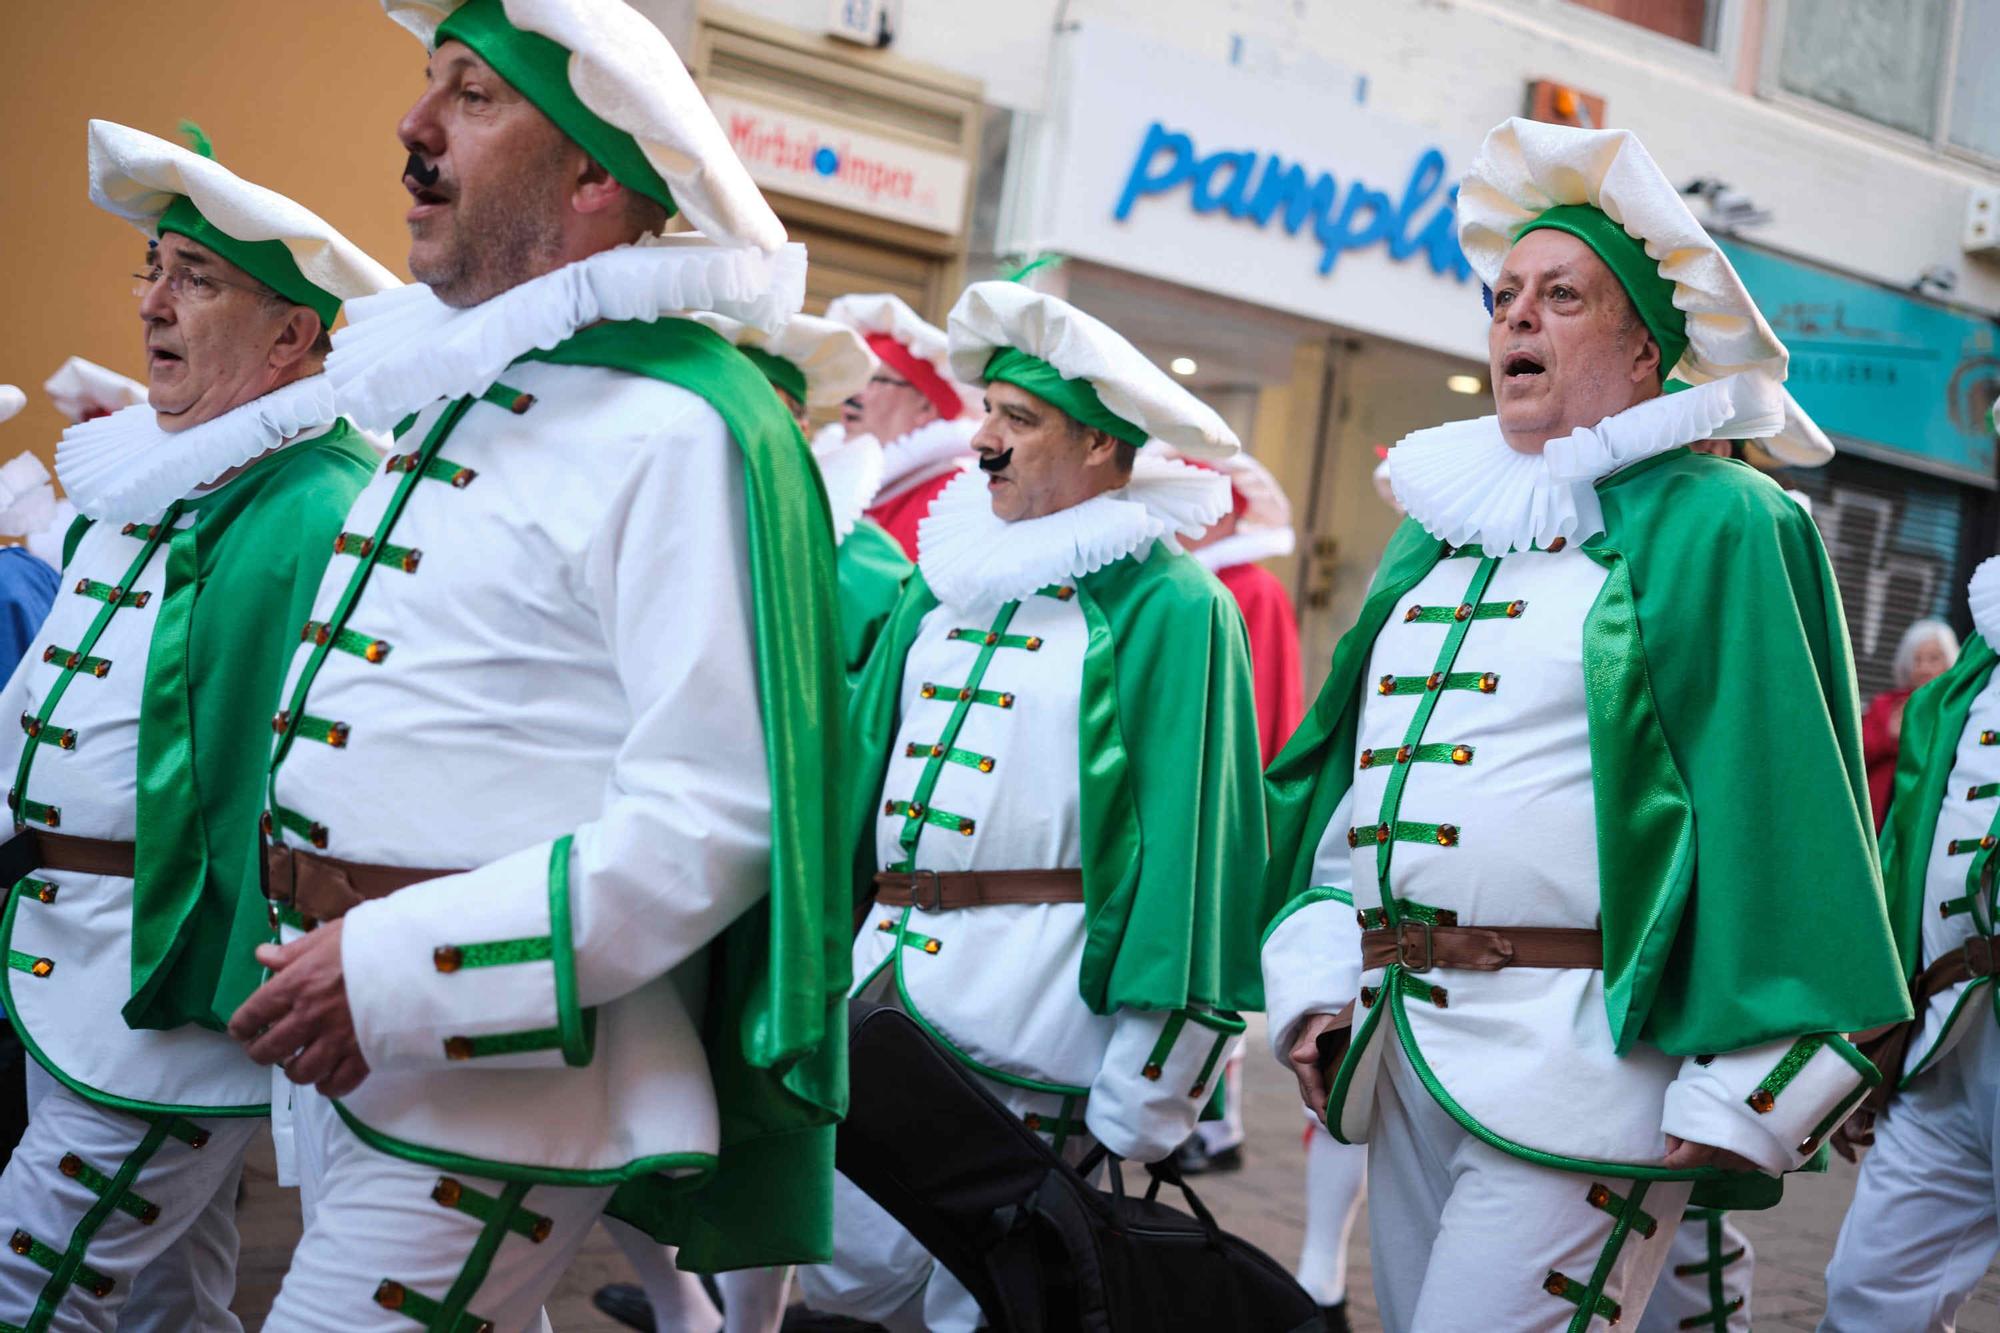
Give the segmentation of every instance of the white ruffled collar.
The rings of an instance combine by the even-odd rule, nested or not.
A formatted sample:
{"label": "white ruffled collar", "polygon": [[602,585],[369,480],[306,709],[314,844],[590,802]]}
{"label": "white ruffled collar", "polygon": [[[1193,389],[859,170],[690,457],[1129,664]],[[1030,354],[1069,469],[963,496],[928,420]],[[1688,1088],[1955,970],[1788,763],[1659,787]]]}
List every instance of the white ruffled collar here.
{"label": "white ruffled collar", "polygon": [[335,334],[327,369],[343,412],[365,429],[384,429],[437,400],[484,393],[522,354],[553,348],[586,326],[605,321],[651,321],[685,311],[714,312],[771,332],[801,307],[806,259],[803,246],[790,243],[775,253],[713,245],[697,234],[652,237],[590,256],[516,286],[474,307],[448,307],[424,284],[411,284],[347,302],[348,326]]}
{"label": "white ruffled collar", "polygon": [[828,498],[836,543],[845,542],[878,490],[883,468],[883,448],[872,436],[863,434],[850,437],[838,422],[821,429],[812,442],[812,451],[819,468]]}
{"label": "white ruffled collar", "polygon": [[1213,571],[1290,555],[1296,547],[1296,534],[1290,526],[1279,527],[1239,528],[1236,532],[1207,545],[1192,549],[1189,553],[1208,570]]}
{"label": "white ruffled collar", "polygon": [[1976,567],[1968,586],[1968,601],[1975,630],[1992,647],[2000,650],[2000,555],[1989,557]]}
{"label": "white ruffled collar", "polygon": [[327,375],[316,375],[292,382],[217,417],[177,433],[162,431],[152,408],[144,402],[68,428],[56,450],[56,472],[69,499],[83,515],[96,520],[123,522],[146,520],[224,474],[309,431],[322,430],[338,418],[334,392]]}
{"label": "white ruffled collar", "polygon": [[918,564],[928,587],[943,605],[971,608],[1030,596],[1041,588],[1081,577],[1135,553],[1147,555],[1155,542],[1175,534],[1197,536],[1231,509],[1228,481],[1215,472],[1141,453],[1127,485],[1056,513],[1010,523],[993,516],[985,475],[974,468],[955,479],[939,494],[918,529]]}
{"label": "white ruffled collar", "polygon": [[1509,446],[1494,415],[1414,432],[1388,451],[1389,480],[1397,502],[1430,533],[1455,546],[1477,544],[1490,555],[1547,546],[1559,537],[1579,545],[1605,530],[1595,484],[1615,471],[1675,447],[1712,438],[1743,439],[1771,436],[1783,427],[1783,394],[1778,384],[1764,375],[1746,373],[1728,376],[1679,393],[1655,397],[1563,438],[1550,440],[1541,455],[1525,454]]}
{"label": "white ruffled collar", "polygon": [[875,502],[885,501],[903,490],[939,475],[953,466],[959,466],[972,455],[971,439],[978,429],[978,422],[963,416],[952,420],[932,420],[883,446],[883,470]]}

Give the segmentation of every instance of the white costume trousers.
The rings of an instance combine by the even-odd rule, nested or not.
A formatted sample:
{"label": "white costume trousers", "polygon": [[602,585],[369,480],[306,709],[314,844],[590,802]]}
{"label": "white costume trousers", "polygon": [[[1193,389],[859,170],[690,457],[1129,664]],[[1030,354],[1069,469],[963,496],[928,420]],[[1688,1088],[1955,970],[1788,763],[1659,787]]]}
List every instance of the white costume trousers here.
{"label": "white costume trousers", "polygon": [[[1681,1182],[1642,1183],[1539,1167],[1491,1148],[1458,1125],[1423,1088],[1391,1036],[1369,1148],[1370,1214],[1374,1286],[1384,1328],[1394,1333],[1567,1333],[1636,1324],[1663,1266],[1691,1187]],[[1607,1207],[1591,1203],[1598,1186],[1609,1190]]]}
{"label": "white costume trousers", "polygon": [[1754,1275],[1754,1252],[1748,1240],[1723,1210],[1690,1209],[1675,1234],[1667,1264],[1639,1323],[1639,1333],[1673,1333],[1684,1328],[1706,1333],[1749,1333],[1751,1322],[1750,1300]]}
{"label": "white costume trousers", "polygon": [[406,1333],[414,1326],[454,1327],[461,1314],[490,1322],[494,1333],[528,1333],[546,1326],[540,1307],[570,1264],[613,1192],[610,1187],[526,1186],[428,1166],[376,1151],[347,1128],[331,1101],[308,1087],[292,1093],[292,1116],[305,1229],[265,1328],[270,1333],[363,1333]]}
{"label": "white costume trousers", "polygon": [[34,1066],[30,1073],[30,1127],[0,1178],[0,1216],[10,1240],[0,1252],[0,1322],[27,1327],[39,1316],[55,1331],[162,1330],[237,1333],[241,1326],[227,1308],[235,1286],[235,1197],[245,1150],[260,1122],[254,1117],[218,1118],[144,1117],[103,1107],[72,1092]]}
{"label": "white costume trousers", "polygon": [[1320,1306],[1343,1304],[1347,1294],[1347,1262],[1349,1241],[1367,1185],[1367,1146],[1343,1144],[1308,1114],[1306,1188],[1307,1217],[1295,1276]]}
{"label": "white costume trousers", "polygon": [[1996,1228],[1996,1199],[2000,1186],[2000,1029],[1982,1013],[1964,1017],[1969,1029],[1955,1046],[1895,1098],[1877,1123],[1875,1143],[1862,1162],[1856,1190],[1827,1272],[1828,1302],[1822,1333],[1865,1333],[1951,1329],[1964,1302],[2000,1250],[2000,1228]]}
{"label": "white costume trousers", "polygon": [[606,1217],[604,1226],[631,1264],[652,1309],[657,1328],[672,1333],[778,1333],[787,1302],[792,1270],[788,1267],[744,1269],[715,1275],[725,1309],[719,1312],[697,1276],[677,1268],[675,1247],[663,1245],[628,1224]]}

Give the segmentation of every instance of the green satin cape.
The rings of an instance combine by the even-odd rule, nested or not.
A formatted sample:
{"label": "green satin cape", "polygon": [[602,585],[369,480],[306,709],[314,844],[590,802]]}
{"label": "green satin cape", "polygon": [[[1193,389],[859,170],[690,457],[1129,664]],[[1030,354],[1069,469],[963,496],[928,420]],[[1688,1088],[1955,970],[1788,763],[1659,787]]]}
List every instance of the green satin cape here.
{"label": "green satin cape", "polygon": [[376,456],[347,422],[339,421],[323,435],[271,453],[213,492],[184,501],[181,510],[195,517],[166,543],[164,588],[145,668],[137,754],[138,788],[132,938],[132,993],[122,1012],[130,1027],[163,1030],[194,1023],[218,1031],[263,977],[253,949],[269,939],[267,909],[259,887],[257,819],[270,748],[269,719],[278,710],[283,679],[345,515],[377,464]]}
{"label": "green satin cape", "polygon": [[619,1186],[609,1210],[664,1242],[679,1245],[679,1266],[695,1271],[823,1260],[831,1255],[834,1125],[846,1106],[845,996],[851,973],[851,924],[831,793],[840,791],[841,721],[846,689],[838,655],[834,545],[826,496],[806,443],[759,371],[721,336],[689,320],[594,324],[553,349],[522,359],[614,368],[681,386],[705,399],[721,416],[743,453],[759,696],[771,782],[771,881],[769,897],[738,919],[710,946],[703,1038],[723,1127],[717,1169],[695,1182],[648,1175]]}
{"label": "green satin cape", "polygon": [[[1232,1010],[1263,1008],[1258,948],[1262,924],[1275,909],[1260,897],[1266,826],[1257,773],[1260,758],[1247,639],[1240,613],[1225,589],[1187,555],[1157,545],[1149,558],[1126,557],[1076,581],[1077,601],[1088,630],[1079,704],[1080,815],[1087,932],[1078,988],[1092,1011],[1181,1009],[1193,1004]],[[848,825],[854,841],[857,891],[867,894],[876,868],[872,825],[890,750],[898,731],[904,664],[924,616],[938,604],[919,571],[909,581],[855,692],[849,724],[856,750]]]}
{"label": "green satin cape", "polygon": [[[1812,1032],[1853,1032],[1910,1015],[1875,860],[1851,656],[1834,579],[1812,520],[1779,488],[1744,465],[1676,449],[1625,469],[1597,484],[1607,529],[1583,548],[1608,574],[1583,628],[1583,658],[1597,825],[1607,1023],[1620,1052],[1641,1039],[1674,1056],[1727,1051]],[[1444,545],[1409,520],[1393,536],[1357,624],[1340,642],[1321,696],[1267,775],[1273,841],[1267,895],[1281,903],[1310,888],[1311,861],[1332,813],[1353,779],[1361,678],[1385,618],[1440,559]]]}
{"label": "green satin cape", "polygon": [[[1921,965],[1921,916],[1937,821],[1962,734],[1973,703],[1989,682],[2000,656],[1977,633],[1967,640],[1952,668],[1913,692],[1905,703],[1892,798],[1881,836],[1880,853],[1890,918],[1905,978],[1913,979]],[[1983,849],[1974,854],[1967,869],[1966,884],[1976,885],[1995,849]]]}
{"label": "green satin cape", "polygon": [[837,550],[836,563],[843,662],[851,676],[858,674],[866,662],[914,568],[898,543],[879,524],[862,516]]}

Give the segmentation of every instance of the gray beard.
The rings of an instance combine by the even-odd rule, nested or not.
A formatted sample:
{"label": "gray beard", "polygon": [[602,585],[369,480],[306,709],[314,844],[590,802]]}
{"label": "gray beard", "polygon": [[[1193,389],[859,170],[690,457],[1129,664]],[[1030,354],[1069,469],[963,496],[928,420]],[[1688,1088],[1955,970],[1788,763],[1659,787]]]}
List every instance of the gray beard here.
{"label": "gray beard", "polygon": [[412,274],[448,306],[464,308],[476,305],[556,267],[562,251],[562,234],[556,211],[560,201],[497,195],[469,210],[463,197],[450,212],[451,234],[442,256],[421,266],[412,262]]}

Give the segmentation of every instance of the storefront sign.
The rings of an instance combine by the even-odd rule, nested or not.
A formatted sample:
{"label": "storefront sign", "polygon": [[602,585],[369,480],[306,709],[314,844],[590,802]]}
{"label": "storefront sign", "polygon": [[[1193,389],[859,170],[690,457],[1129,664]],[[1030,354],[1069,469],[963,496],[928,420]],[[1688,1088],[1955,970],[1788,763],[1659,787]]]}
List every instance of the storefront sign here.
{"label": "storefront sign", "polygon": [[1477,284],[1456,243],[1455,183],[1478,140],[1463,143],[1376,111],[1330,81],[1275,77],[1208,58],[1129,30],[1087,22],[1059,37],[1060,64],[1046,124],[1003,241],[1009,249],[1058,252],[1366,333],[1484,361],[1486,320]]}
{"label": "storefront sign", "polygon": [[872,134],[851,130],[830,121],[730,94],[715,93],[708,99],[733,148],[761,187],[949,234],[957,232],[964,214],[969,174],[966,162],[955,155]]}
{"label": "storefront sign", "polygon": [[1766,318],[1791,353],[1788,387],[1811,416],[1844,447],[1991,488],[1996,485],[1996,440],[1988,415],[2000,388],[2000,332],[1991,321],[1738,243],[1723,246]]}

